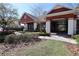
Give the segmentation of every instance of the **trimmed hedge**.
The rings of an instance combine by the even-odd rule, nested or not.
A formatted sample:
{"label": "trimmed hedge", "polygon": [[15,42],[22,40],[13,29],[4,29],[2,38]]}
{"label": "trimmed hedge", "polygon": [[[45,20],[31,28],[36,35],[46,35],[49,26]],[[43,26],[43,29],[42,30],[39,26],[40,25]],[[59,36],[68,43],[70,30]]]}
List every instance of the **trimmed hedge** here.
{"label": "trimmed hedge", "polygon": [[26,32],[25,34],[33,35],[44,36],[50,36],[50,33],[40,32]]}
{"label": "trimmed hedge", "polygon": [[13,33],[15,31],[13,30],[8,30],[0,32],[0,35],[8,35]]}
{"label": "trimmed hedge", "polygon": [[6,35],[0,35],[0,43],[3,43]]}
{"label": "trimmed hedge", "polygon": [[5,39],[6,36],[13,33],[15,31],[9,30],[8,31],[4,31],[0,32],[0,43],[3,43]]}
{"label": "trimmed hedge", "polygon": [[19,31],[23,31],[24,27],[4,27],[4,30],[14,30]]}
{"label": "trimmed hedge", "polygon": [[40,41],[40,39],[38,39],[38,35],[26,34],[19,35],[11,34],[7,36],[6,35],[4,42],[4,43],[9,44],[19,44],[23,42],[26,43],[36,41]]}

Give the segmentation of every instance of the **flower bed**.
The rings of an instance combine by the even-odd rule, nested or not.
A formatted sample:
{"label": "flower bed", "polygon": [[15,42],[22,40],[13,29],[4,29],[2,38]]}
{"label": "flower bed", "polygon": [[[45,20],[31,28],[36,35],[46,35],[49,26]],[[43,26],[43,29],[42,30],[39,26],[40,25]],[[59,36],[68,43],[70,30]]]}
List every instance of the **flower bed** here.
{"label": "flower bed", "polygon": [[68,49],[72,52],[74,56],[79,55],[79,46],[74,44],[69,44],[67,43],[66,45]]}

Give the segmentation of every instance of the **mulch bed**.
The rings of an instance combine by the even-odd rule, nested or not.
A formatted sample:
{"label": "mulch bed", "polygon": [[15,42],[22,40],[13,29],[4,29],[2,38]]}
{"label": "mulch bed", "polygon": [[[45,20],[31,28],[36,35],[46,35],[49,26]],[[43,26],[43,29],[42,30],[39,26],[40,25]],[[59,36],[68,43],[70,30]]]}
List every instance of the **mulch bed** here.
{"label": "mulch bed", "polygon": [[79,54],[79,45],[73,44],[71,44],[67,43],[66,45],[68,49],[72,52],[74,56],[78,56]]}

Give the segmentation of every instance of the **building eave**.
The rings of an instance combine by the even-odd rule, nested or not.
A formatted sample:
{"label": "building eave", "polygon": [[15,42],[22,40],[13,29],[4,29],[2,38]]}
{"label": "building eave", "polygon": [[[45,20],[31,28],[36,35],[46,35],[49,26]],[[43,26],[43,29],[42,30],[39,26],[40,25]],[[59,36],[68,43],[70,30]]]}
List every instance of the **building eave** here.
{"label": "building eave", "polygon": [[46,18],[48,20],[53,20],[51,19],[55,20],[54,19],[66,18],[66,19],[69,18],[77,18],[75,17],[77,16],[72,13],[68,14],[60,15],[55,16],[51,16]]}

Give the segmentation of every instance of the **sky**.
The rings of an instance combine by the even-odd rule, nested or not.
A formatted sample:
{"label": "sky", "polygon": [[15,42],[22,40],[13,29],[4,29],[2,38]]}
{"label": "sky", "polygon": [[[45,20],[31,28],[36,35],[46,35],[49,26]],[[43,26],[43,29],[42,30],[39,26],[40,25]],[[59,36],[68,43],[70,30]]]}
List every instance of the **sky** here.
{"label": "sky", "polygon": [[76,6],[77,5],[79,4],[73,3],[12,3],[13,7],[16,9],[17,9],[19,17],[17,18],[21,18],[21,17],[25,11],[26,12],[32,14],[32,12],[31,12],[33,7],[37,6],[38,5],[44,9],[44,10],[48,12],[49,10],[50,12],[51,8],[52,10],[55,5],[60,5],[72,8]]}

